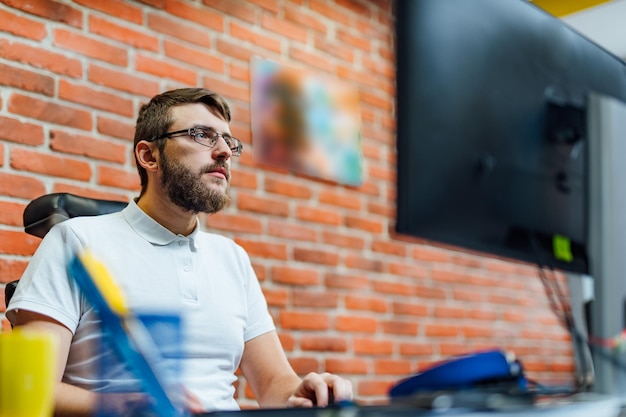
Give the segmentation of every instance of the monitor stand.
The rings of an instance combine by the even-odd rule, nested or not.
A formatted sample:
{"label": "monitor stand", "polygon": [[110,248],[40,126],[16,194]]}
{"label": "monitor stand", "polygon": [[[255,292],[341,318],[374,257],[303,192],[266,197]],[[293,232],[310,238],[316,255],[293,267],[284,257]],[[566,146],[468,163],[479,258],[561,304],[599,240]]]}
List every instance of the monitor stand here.
{"label": "monitor stand", "polygon": [[[625,317],[626,283],[626,103],[607,96],[590,94],[587,109],[587,133],[588,213],[589,274],[593,279],[593,298],[590,311],[591,318],[590,322],[591,336],[601,344],[619,336],[626,327]],[[615,349],[599,346],[594,342],[592,350],[595,373],[595,379],[592,390],[599,393],[615,395],[626,401],[626,349]]]}

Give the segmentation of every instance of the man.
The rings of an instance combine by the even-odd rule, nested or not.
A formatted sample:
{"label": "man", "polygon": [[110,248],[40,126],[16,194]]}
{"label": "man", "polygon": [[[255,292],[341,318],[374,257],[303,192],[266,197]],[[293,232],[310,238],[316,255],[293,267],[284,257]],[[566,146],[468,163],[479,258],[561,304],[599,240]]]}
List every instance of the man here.
{"label": "man", "polygon": [[229,134],[230,110],[224,99],[214,92],[198,88],[184,88],[160,94],[139,110],[134,141],[134,155],[141,182],[141,194],[119,213],[71,219],[52,228],[34,255],[8,308],[7,316],[16,328],[42,329],[54,333],[59,340],[58,379],[55,408],[57,415],[90,415],[101,401],[99,391],[120,391],[132,386],[119,367],[110,366],[94,371],[94,363],[105,361],[111,352],[94,348],[101,336],[97,315],[67,273],[67,265],[75,254],[87,249],[107,267],[122,289],[131,307],[138,311],[159,308],[181,310],[184,321],[183,335],[182,384],[193,408],[202,410],[237,409],[237,404],[233,398],[235,371],[240,368],[261,407],[292,407],[325,406],[333,400],[351,399],[352,393],[350,382],[331,374],[309,374],[301,380],[291,368],[281,347],[257,279],[244,250],[229,239],[199,230],[198,212],[216,213],[228,204],[232,157],[241,154],[242,144]]}

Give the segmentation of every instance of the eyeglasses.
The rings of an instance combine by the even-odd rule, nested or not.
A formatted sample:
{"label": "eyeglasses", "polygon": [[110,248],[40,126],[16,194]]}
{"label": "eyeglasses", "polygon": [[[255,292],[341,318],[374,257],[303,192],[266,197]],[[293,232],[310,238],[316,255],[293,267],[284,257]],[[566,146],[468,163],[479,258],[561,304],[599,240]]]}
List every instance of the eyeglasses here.
{"label": "eyeglasses", "polygon": [[201,145],[205,146],[209,148],[214,148],[219,138],[222,137],[232,152],[232,156],[240,156],[243,149],[243,144],[237,139],[227,134],[221,134],[211,127],[200,126],[196,126],[188,129],[162,134],[164,135],[154,137],[149,140],[150,142],[161,139],[184,136],[188,136],[192,137],[194,141]]}

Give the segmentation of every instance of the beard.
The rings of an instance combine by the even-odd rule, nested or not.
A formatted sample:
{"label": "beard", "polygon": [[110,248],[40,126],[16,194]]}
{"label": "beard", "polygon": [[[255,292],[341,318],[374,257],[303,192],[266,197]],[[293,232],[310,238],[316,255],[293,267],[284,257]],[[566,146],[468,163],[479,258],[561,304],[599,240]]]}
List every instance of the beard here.
{"label": "beard", "polygon": [[[217,167],[227,168],[225,162],[216,162],[215,164],[203,167],[198,172],[194,172],[182,164],[177,161],[170,160],[165,153],[162,153],[161,164],[162,173],[161,178],[161,184],[166,191],[171,201],[178,206],[188,211],[198,213],[202,212],[212,214],[218,212],[230,203],[230,186],[227,182],[227,188],[223,191],[209,187],[201,180],[204,174]],[[211,178],[210,180],[218,184],[229,179]]]}

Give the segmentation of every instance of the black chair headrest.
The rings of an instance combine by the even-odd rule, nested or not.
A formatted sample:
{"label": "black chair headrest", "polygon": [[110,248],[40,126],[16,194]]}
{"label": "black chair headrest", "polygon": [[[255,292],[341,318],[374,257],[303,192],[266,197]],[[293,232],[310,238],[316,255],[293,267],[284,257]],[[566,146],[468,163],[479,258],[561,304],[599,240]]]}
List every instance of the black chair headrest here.
{"label": "black chair headrest", "polygon": [[33,200],[28,204],[23,213],[23,221],[26,232],[37,237],[43,237],[49,230],[54,225],[70,218],[82,216],[91,216],[111,213],[122,210],[129,203],[120,201],[97,199],[79,196],[68,193],[54,193],[41,196]]}

